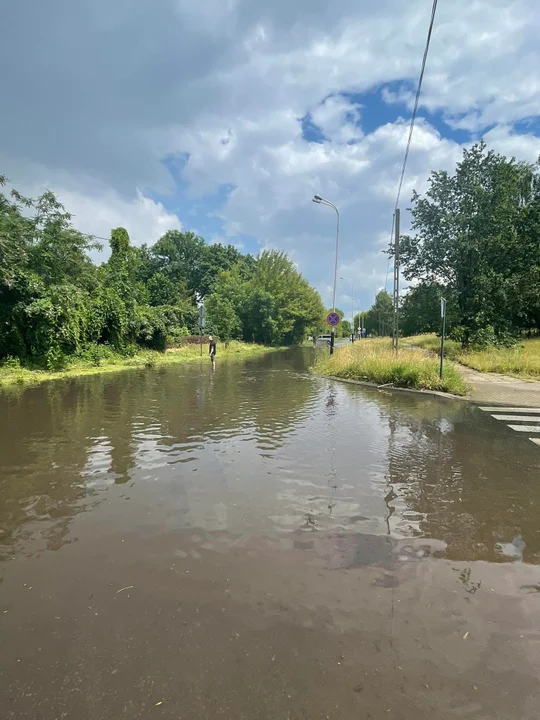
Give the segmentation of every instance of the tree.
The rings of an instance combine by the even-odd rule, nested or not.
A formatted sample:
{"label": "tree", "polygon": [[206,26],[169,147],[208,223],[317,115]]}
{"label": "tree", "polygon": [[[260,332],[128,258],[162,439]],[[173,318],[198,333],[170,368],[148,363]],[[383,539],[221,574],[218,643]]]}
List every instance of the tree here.
{"label": "tree", "polygon": [[223,340],[228,341],[232,339],[242,339],[243,327],[239,314],[246,301],[246,295],[247,289],[242,276],[240,265],[236,265],[232,269],[219,272],[215,282],[213,291],[205,302],[208,319],[211,325],[218,329],[218,333]]}
{"label": "tree", "polygon": [[[111,230],[109,261],[96,268],[88,253],[98,246],[92,238],[73,227],[70,215],[50,191],[35,199],[27,198],[13,189],[9,194],[0,193],[0,361],[10,357],[52,368],[60,367],[68,356],[87,353],[96,358],[96,344],[108,344],[125,353],[131,353],[137,345],[163,350],[167,342],[197,331],[197,301],[205,297],[210,327],[215,327],[225,340],[238,338],[269,344],[295,344],[321,327],[323,307],[318,293],[311,287],[284,253],[265,251],[256,258],[248,254],[244,256],[233,246],[208,245],[196,233],[172,231],[166,232],[154,246],[133,247],[124,227]],[[6,185],[6,179],[0,176],[0,186]]]}
{"label": "tree", "polygon": [[383,336],[392,334],[394,310],[393,309],[393,302],[391,297],[387,291],[381,290],[376,296],[375,303],[366,314],[365,321],[365,326],[366,330],[369,335],[376,335]]}
{"label": "tree", "polygon": [[203,239],[192,232],[181,232],[174,229],[165,233],[152,248],[151,253],[155,261],[156,270],[165,274],[176,284],[186,288],[194,298],[200,291],[205,270],[203,264],[205,253],[206,245]]}
{"label": "tree", "polygon": [[237,264],[243,261],[243,257],[239,251],[232,245],[225,246],[221,244],[217,243],[212,245],[205,245],[201,255],[200,266],[200,278],[196,292],[202,299],[209,295],[213,289],[220,271],[232,269]]}
{"label": "tree", "polygon": [[367,315],[367,311],[361,311],[355,314],[354,319],[354,330],[356,334],[360,329],[365,328],[365,324]]}
{"label": "tree", "polygon": [[352,333],[352,326],[350,321],[345,319],[341,321],[340,325],[341,333],[341,337],[351,337]]}
{"label": "tree", "polygon": [[253,263],[238,262],[232,270],[220,272],[206,304],[212,323],[226,339],[240,337],[244,340],[266,344],[296,344],[320,328],[323,314],[323,306],[318,294],[297,271],[292,262],[284,253],[273,250],[262,252]]}
{"label": "tree", "polygon": [[[403,272],[406,279],[415,279],[427,284],[440,283],[455,295],[458,311],[457,323],[463,344],[467,345],[483,330],[493,328],[496,334],[503,334],[527,323],[538,322],[537,310],[528,314],[529,298],[516,291],[518,286],[534,290],[536,297],[540,290],[537,271],[540,253],[540,166],[509,160],[489,149],[482,141],[466,151],[453,176],[445,171],[431,172],[429,187],[424,196],[413,192],[412,225],[413,234],[401,237],[400,249]],[[510,311],[512,301],[517,309]]]}
{"label": "tree", "polygon": [[446,313],[446,328],[449,333],[456,324],[458,310],[453,293],[447,288],[437,283],[423,283],[411,288],[404,297],[401,304],[399,320],[401,333],[409,336],[426,333],[440,332],[441,326],[441,298],[443,297],[447,300]]}

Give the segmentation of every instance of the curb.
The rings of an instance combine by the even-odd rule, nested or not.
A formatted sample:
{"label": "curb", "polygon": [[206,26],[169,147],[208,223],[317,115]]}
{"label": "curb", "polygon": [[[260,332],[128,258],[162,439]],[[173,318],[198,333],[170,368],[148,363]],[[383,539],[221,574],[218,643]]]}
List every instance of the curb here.
{"label": "curb", "polygon": [[451,400],[457,400],[471,402],[470,398],[440,391],[428,390],[423,390],[408,388],[402,388],[389,385],[381,386],[371,382],[355,380],[323,375],[318,377],[324,377],[328,379],[349,384],[358,385],[368,387],[375,389],[383,389],[394,392],[410,393],[418,395],[438,397]]}

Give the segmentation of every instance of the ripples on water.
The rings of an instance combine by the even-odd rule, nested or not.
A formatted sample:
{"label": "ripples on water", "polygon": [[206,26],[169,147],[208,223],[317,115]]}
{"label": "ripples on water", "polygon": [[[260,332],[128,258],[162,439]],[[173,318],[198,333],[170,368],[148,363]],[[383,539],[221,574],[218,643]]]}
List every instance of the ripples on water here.
{"label": "ripples on water", "polygon": [[2,478],[0,488],[0,540],[7,556],[20,548],[30,553],[43,546],[55,548],[70,540],[70,525],[82,510],[87,522],[101,523],[105,501],[118,528],[152,531],[192,528],[247,536],[292,537],[299,548],[314,534],[339,537],[388,536],[394,540],[424,538],[436,553],[455,559],[522,560],[539,563],[540,539],[535,509],[540,501],[538,450],[516,440],[507,429],[492,424],[468,404],[380,392],[331,382],[306,375],[310,351],[295,351],[245,363],[220,364],[213,375],[205,363],[55,382],[22,392],[1,394]]}

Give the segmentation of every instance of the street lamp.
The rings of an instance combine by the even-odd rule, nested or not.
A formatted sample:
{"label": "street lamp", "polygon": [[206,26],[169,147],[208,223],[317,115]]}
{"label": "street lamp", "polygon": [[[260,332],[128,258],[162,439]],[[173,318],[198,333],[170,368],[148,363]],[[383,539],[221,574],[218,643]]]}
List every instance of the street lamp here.
{"label": "street lamp", "polygon": [[340,276],[340,279],[350,282],[351,286],[351,329],[351,340],[354,344],[354,289],[353,282],[349,277]]}
{"label": "street lamp", "polygon": [[[333,296],[332,304],[333,308],[333,312],[335,312],[336,287],[337,279],[338,256],[339,240],[339,226],[340,218],[338,208],[331,202],[318,195],[315,195],[312,200],[314,203],[326,205],[334,209],[337,216],[336,239],[335,262],[334,273]],[[330,354],[332,355],[334,351],[335,339],[335,329],[332,325],[331,332]]]}

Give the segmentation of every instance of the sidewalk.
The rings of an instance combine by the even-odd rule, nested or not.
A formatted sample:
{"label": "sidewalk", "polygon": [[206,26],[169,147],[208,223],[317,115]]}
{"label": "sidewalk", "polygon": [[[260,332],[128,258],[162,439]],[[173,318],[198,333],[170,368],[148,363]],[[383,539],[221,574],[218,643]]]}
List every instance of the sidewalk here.
{"label": "sidewalk", "polygon": [[540,408],[540,381],[526,381],[504,375],[489,373],[482,373],[458,364],[454,363],[455,367],[459,369],[468,385],[473,388],[468,397],[472,402],[493,405],[503,405],[519,407],[533,407]]}

